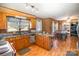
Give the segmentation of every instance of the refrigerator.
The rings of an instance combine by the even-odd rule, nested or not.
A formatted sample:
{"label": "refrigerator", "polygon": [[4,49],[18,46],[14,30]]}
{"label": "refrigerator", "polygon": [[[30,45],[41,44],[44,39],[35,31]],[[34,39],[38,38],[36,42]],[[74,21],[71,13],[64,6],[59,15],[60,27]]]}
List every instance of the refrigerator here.
{"label": "refrigerator", "polygon": [[[79,40],[79,19],[78,20],[78,24],[76,29],[77,31],[77,35]],[[77,49],[79,49],[79,41],[78,39],[77,46]]]}
{"label": "refrigerator", "polygon": [[77,26],[77,33],[79,39],[79,23]]}

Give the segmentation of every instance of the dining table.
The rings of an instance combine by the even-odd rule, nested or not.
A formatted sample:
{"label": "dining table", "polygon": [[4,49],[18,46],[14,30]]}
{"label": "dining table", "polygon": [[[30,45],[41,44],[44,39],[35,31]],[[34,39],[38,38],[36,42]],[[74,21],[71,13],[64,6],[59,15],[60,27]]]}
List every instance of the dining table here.
{"label": "dining table", "polygon": [[66,40],[68,32],[67,34],[67,31],[59,31],[55,32],[55,34],[56,38],[62,40]]}

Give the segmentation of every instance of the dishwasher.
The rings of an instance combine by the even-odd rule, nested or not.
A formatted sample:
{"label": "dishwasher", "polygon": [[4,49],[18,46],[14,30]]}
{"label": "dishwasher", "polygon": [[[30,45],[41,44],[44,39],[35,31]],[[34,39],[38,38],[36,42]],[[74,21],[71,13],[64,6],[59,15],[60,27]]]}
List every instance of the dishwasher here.
{"label": "dishwasher", "polygon": [[35,35],[36,34],[32,33],[30,35],[30,43],[33,44],[35,43]]}

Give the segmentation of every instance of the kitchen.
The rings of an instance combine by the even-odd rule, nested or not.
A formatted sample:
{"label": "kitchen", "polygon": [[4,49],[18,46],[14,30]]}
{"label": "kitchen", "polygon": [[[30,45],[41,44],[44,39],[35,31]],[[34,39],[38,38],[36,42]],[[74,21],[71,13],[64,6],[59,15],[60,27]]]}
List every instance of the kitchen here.
{"label": "kitchen", "polygon": [[[1,42],[4,42],[0,44],[3,45],[4,45],[5,42],[4,41],[8,42],[9,45],[12,50],[10,53],[12,52],[12,55],[10,54],[8,55],[18,56],[58,56],[71,55],[75,54],[73,55],[79,55],[78,46],[79,46],[78,43],[79,36],[78,38],[79,32],[78,28],[79,28],[78,24],[79,24],[78,18],[77,14],[76,16],[69,11],[71,11],[71,9],[68,8],[68,11],[65,10],[65,12],[70,12],[70,13],[71,15],[72,16],[58,17],[58,19],[55,17],[46,17],[51,15],[49,15],[49,14],[45,16],[41,15],[44,17],[38,17],[39,15],[38,11],[40,11],[39,9],[35,7],[37,5],[37,7],[41,5],[40,4],[32,4],[34,5],[27,3],[22,4],[18,3],[11,3],[13,4],[6,3],[0,4],[0,38]],[[26,9],[30,8],[33,9],[33,10],[32,14],[34,12],[38,12],[35,14],[37,15],[29,14],[32,12],[21,9],[22,8],[26,6],[27,7],[29,7],[27,8]],[[72,10],[73,11],[75,9],[76,12],[76,6],[78,6],[79,4],[63,4],[66,7],[71,7],[72,5],[75,7]],[[9,54],[4,54],[3,52],[5,51],[1,50],[1,55],[7,55]],[[57,4],[56,3],[56,7],[59,7]],[[60,7],[59,12],[60,12],[61,8]],[[18,8],[18,5],[21,6],[21,8],[19,6]],[[26,13],[27,11],[30,13]],[[48,6],[49,7],[51,4]],[[61,3],[60,5],[62,5]],[[58,11],[57,9],[56,11]],[[55,14],[54,16],[56,16]],[[54,10],[55,12],[55,9]],[[46,11],[47,13],[47,10]],[[74,53],[75,52],[77,53]]]}

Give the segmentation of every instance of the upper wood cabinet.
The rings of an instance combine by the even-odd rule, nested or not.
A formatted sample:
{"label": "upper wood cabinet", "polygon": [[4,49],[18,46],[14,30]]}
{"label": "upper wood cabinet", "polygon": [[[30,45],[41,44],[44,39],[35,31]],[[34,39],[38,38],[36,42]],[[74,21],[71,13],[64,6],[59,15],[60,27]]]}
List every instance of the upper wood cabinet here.
{"label": "upper wood cabinet", "polygon": [[7,28],[6,23],[7,22],[6,19],[5,14],[1,12],[0,13],[0,29],[6,29]]}
{"label": "upper wood cabinet", "polygon": [[52,31],[52,20],[50,19],[43,19],[43,31],[49,33],[53,32]]}
{"label": "upper wood cabinet", "polygon": [[31,17],[29,18],[30,22],[30,28],[35,30],[36,28],[36,18]]}

